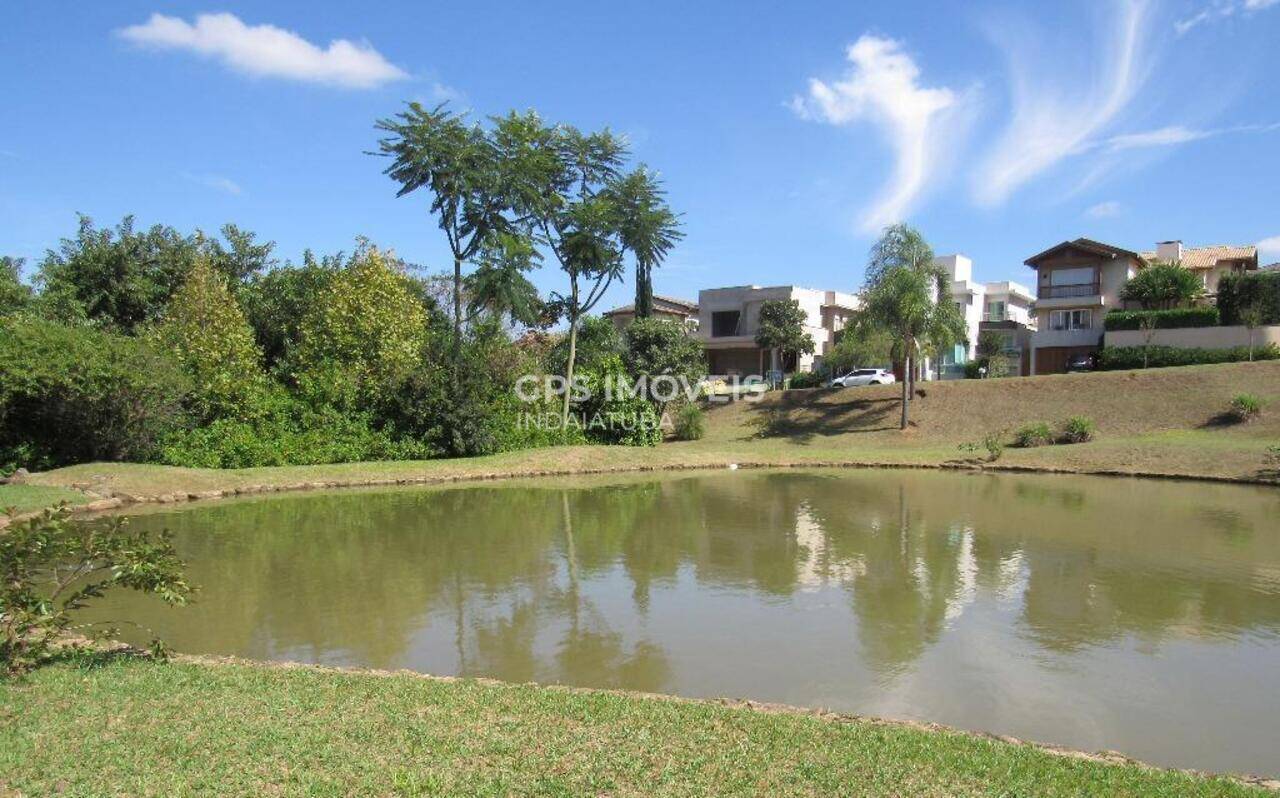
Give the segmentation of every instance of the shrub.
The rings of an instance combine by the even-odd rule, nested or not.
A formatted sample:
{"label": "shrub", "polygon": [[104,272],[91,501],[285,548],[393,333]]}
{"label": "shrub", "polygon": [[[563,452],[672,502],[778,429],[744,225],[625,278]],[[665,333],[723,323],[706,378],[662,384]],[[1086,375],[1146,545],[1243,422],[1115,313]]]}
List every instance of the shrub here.
{"label": "shrub", "polygon": [[[117,587],[151,594],[170,604],[184,604],[193,589],[183,578],[184,565],[177,555],[167,532],[155,538],[146,532],[128,533],[123,518],[83,527],[71,524],[64,508],[18,523],[0,535],[0,667],[9,676],[20,674],[48,660],[71,627],[74,614]],[[101,636],[113,632],[89,623],[75,628],[96,627]]]}
{"label": "shrub", "polygon": [[1219,283],[1217,303],[1222,315],[1222,323],[1226,325],[1240,325],[1245,323],[1244,311],[1253,307],[1257,312],[1257,325],[1280,324],[1280,272],[1267,271],[1226,275]]}
{"label": "shrub", "polygon": [[88,461],[147,460],[156,454],[161,439],[187,423],[183,403],[190,384],[175,360],[144,341],[89,327],[68,327],[49,321],[13,318],[0,321],[0,465],[41,469]]}
{"label": "shrub", "polygon": [[825,383],[826,379],[822,373],[814,371],[795,373],[789,380],[788,387],[792,389],[804,389],[808,388],[819,387]]}
{"label": "shrub", "polygon": [[1242,422],[1248,422],[1258,417],[1261,413],[1265,403],[1263,399],[1253,394],[1241,393],[1231,399],[1229,407],[1229,415],[1237,421]]}
{"label": "shrub", "polygon": [[1005,447],[1004,440],[1005,433],[1002,431],[985,435],[982,441],[983,447],[988,452],[988,459],[991,463],[997,460],[1002,456]]}
{"label": "shrub", "polygon": [[1092,419],[1082,416],[1074,416],[1064,421],[1059,438],[1061,442],[1070,444],[1087,442],[1093,439],[1096,431],[1096,425]]}
{"label": "shrub", "polygon": [[1221,322],[1219,308],[1214,306],[1183,308],[1167,310],[1153,310],[1129,311],[1113,310],[1104,317],[1104,326],[1107,331],[1142,330],[1144,321],[1152,324],[1155,329],[1195,328],[1216,326]]}
{"label": "shrub", "polygon": [[[608,319],[597,316],[583,316],[579,321],[575,353],[575,371],[580,372],[592,369],[608,358],[623,355],[626,350],[622,338],[613,323]],[[545,367],[549,374],[566,375],[569,343],[568,334],[559,336],[547,353]]]}
{"label": "shrub", "polygon": [[705,434],[705,412],[697,405],[689,402],[680,408],[674,423],[674,435],[679,440],[686,441],[701,440]]}
{"label": "shrub", "polygon": [[1037,422],[1020,428],[1015,434],[1015,445],[1021,448],[1030,448],[1054,444],[1054,437],[1050,426],[1044,422]]}
{"label": "shrub", "polygon": [[689,333],[685,325],[678,321],[649,318],[637,320],[627,327],[623,335],[625,348],[623,359],[628,372],[635,378],[668,375],[686,380],[689,385],[695,385],[707,374],[707,362],[701,343]]}
{"label": "shrub", "polygon": [[[1219,349],[1181,348],[1164,346],[1105,347],[1098,353],[1098,370],[1118,370],[1143,368],[1145,361],[1148,367],[1165,367],[1249,361],[1249,347],[1240,347]],[[1280,348],[1273,344],[1255,348],[1252,360],[1269,360],[1280,359]]]}
{"label": "shrub", "polygon": [[1120,296],[1123,300],[1141,303],[1144,308],[1169,308],[1192,300],[1203,293],[1203,288],[1197,274],[1175,262],[1156,262],[1143,268],[1122,287]]}
{"label": "shrub", "polygon": [[583,431],[589,440],[601,443],[635,446],[655,446],[662,439],[661,420],[653,404],[646,399],[616,390],[606,391],[606,382],[611,381],[615,387],[627,377],[621,358],[615,354],[602,360],[592,368],[581,372],[582,382],[589,398],[574,408],[582,422]]}

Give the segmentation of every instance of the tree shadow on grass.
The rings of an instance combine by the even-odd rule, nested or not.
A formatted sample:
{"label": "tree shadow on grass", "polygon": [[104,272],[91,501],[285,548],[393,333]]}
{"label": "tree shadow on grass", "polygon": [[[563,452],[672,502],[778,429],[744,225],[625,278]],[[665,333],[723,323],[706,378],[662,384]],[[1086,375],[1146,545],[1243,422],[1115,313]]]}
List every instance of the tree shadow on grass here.
{"label": "tree shadow on grass", "polygon": [[[897,430],[898,426],[893,421],[900,406],[898,399],[880,399],[855,401],[836,404],[812,404],[802,398],[790,399],[784,395],[780,400],[767,406],[754,406],[746,425],[755,430],[743,440],[766,438],[787,438],[796,444],[807,445],[817,436],[827,436]],[[800,410],[805,414],[798,418],[788,411]]]}

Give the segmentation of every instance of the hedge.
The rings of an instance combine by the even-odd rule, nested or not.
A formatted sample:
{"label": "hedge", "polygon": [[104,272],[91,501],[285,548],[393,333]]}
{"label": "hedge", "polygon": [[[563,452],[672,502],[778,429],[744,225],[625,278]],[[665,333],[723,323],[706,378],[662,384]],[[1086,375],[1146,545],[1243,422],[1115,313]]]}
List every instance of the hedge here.
{"label": "hedge", "polygon": [[1154,329],[1169,329],[1217,326],[1220,322],[1220,313],[1216,306],[1198,307],[1161,310],[1129,311],[1113,310],[1104,317],[1104,328],[1109,331],[1128,330],[1141,330],[1145,319],[1154,319]]}
{"label": "hedge", "polygon": [[1261,306],[1262,314],[1261,324],[1280,324],[1280,272],[1271,271],[1226,275],[1219,284],[1218,293],[1218,306],[1221,312],[1222,323],[1226,325],[1239,325],[1243,324],[1240,314],[1240,309],[1255,301]]}
{"label": "hedge", "polygon": [[[1119,370],[1144,368],[1144,359],[1148,368],[1249,361],[1249,347],[1218,349],[1184,348],[1161,346],[1135,347],[1104,347],[1099,354],[1097,364],[1098,370]],[[1254,347],[1253,360],[1280,360],[1280,348],[1273,344]]]}

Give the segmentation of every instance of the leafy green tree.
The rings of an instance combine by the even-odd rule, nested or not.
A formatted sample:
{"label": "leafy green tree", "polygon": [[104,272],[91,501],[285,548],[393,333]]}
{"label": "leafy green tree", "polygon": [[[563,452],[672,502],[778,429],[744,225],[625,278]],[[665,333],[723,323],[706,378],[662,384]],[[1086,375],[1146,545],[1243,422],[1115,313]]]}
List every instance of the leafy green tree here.
{"label": "leafy green tree", "polygon": [[976,353],[979,365],[986,368],[986,377],[990,378],[1003,377],[1008,375],[1010,371],[1010,366],[1004,354],[1004,339],[1001,333],[993,330],[988,330],[980,333],[976,348]]}
{"label": "leafy green tree", "polygon": [[900,427],[907,429],[914,368],[922,350],[927,347],[939,349],[966,338],[966,321],[948,297],[947,284],[948,274],[934,263],[933,251],[918,231],[906,225],[895,225],[888,228],[872,250],[867,269],[867,280],[862,296],[863,308],[858,318],[860,324],[889,333],[895,340],[895,359],[903,366]]}
{"label": "leafy green tree", "polygon": [[155,340],[176,358],[193,382],[192,404],[198,415],[205,420],[253,415],[265,385],[261,351],[257,346],[252,330],[222,275],[204,258],[198,258],[180,289],[175,293],[154,333]]}
{"label": "leafy green tree", "polygon": [[635,279],[636,287],[634,308],[636,320],[652,316],[653,303],[652,269],[659,266],[683,234],[680,230],[678,218],[665,202],[665,193],[656,174],[642,165],[634,171],[619,180],[611,190],[613,201],[619,215],[621,241],[624,249],[632,253],[635,263]]}
{"label": "leafy green tree", "polygon": [[22,282],[21,275],[24,259],[5,256],[0,256],[0,315],[11,313],[24,307],[29,303],[32,293],[31,288]]}
{"label": "leafy green tree", "polygon": [[[580,321],[577,339],[574,343],[577,365],[583,368],[590,368],[607,358],[614,356],[624,356],[625,346],[621,336],[611,321],[599,316],[584,316]],[[570,340],[568,335],[562,335],[557,338],[547,353],[546,366],[548,372],[557,375],[565,375],[568,371]]]}
{"label": "leafy green tree", "polygon": [[842,374],[859,367],[872,367],[890,363],[893,359],[894,340],[889,333],[872,325],[858,324],[856,315],[842,331],[836,343],[824,360],[827,370],[833,374]]}
{"label": "leafy green tree", "polygon": [[1187,305],[1203,294],[1203,286],[1199,277],[1192,271],[1183,267],[1180,262],[1156,261],[1141,270],[1122,287],[1120,297],[1127,302],[1138,302],[1145,309],[1166,309]]}
{"label": "leafy green tree", "polygon": [[371,401],[386,401],[388,391],[418,364],[427,336],[427,312],[410,290],[402,272],[393,267],[394,260],[374,247],[361,250],[347,267],[333,275],[323,293],[300,323],[298,354],[294,374],[305,395],[317,401],[353,409]]}
{"label": "leafy green tree", "polygon": [[525,275],[542,259],[529,237],[506,234],[501,234],[481,251],[479,267],[464,280],[464,292],[468,297],[469,320],[474,320],[484,313],[498,319],[509,318],[512,323],[531,327],[540,325],[546,317],[546,307],[536,288]]}
{"label": "leafy green tree", "polygon": [[271,370],[287,361],[298,344],[302,321],[320,297],[324,296],[333,277],[343,269],[344,259],[342,253],[317,258],[307,250],[300,265],[289,265],[254,275],[241,291],[240,297],[257,342],[263,353],[265,365]]}
{"label": "leafy green tree", "polygon": [[648,318],[635,320],[623,333],[624,347],[623,361],[628,371],[633,377],[668,375],[684,379],[693,385],[707,374],[706,358],[701,344],[680,321],[666,319]]}
{"label": "leafy green tree", "polygon": [[797,300],[768,300],[760,306],[758,328],[755,338],[756,344],[783,356],[795,356],[814,353],[816,346],[813,338],[805,329],[806,315]]}

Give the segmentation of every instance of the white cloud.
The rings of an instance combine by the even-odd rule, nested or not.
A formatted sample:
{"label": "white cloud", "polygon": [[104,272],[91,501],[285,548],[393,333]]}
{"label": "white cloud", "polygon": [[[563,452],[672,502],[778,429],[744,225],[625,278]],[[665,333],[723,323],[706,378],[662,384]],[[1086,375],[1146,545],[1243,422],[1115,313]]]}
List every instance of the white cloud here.
{"label": "white cloud", "polygon": [[1257,245],[1261,260],[1265,263],[1271,262],[1273,259],[1280,260],[1280,235],[1276,235],[1259,241]]}
{"label": "white cloud", "polygon": [[242,193],[241,187],[229,178],[213,174],[201,174],[183,173],[183,178],[209,188],[233,195],[238,195]]}
{"label": "white cloud", "polygon": [[1209,5],[1187,18],[1175,21],[1174,25],[1176,33],[1180,36],[1205,23],[1218,21],[1234,16],[1238,13],[1247,14],[1263,10],[1276,5],[1280,0],[1244,0],[1240,3],[1235,0],[1214,0]]}
{"label": "white cloud", "polygon": [[929,180],[942,140],[942,120],[960,103],[957,94],[948,88],[927,88],[920,85],[920,69],[900,42],[868,34],[863,36],[847,49],[846,56],[851,65],[844,77],[831,83],[811,78],[807,97],[794,97],[789,106],[801,117],[840,126],[869,121],[878,126],[894,151],[895,167],[893,175],[882,194],[862,216],[860,223],[862,230],[874,231],[888,224],[901,221]]}
{"label": "white cloud", "polygon": [[1221,131],[1194,130],[1181,126],[1170,126],[1154,130],[1114,136],[1107,140],[1106,146],[1109,151],[1119,151],[1137,148],[1159,146],[1169,146],[1203,139],[1215,135]]}
{"label": "white cloud", "polygon": [[1123,206],[1117,201],[1105,201],[1092,206],[1085,210],[1084,215],[1089,218],[1096,219],[1112,218],[1117,216],[1123,211]]}
{"label": "white cloud", "polygon": [[281,78],[353,88],[373,88],[388,82],[408,77],[404,71],[389,62],[368,43],[336,38],[324,50],[294,33],[268,24],[249,26],[231,13],[200,14],[193,24],[179,18],[154,13],[146,23],[127,27],[117,33],[132,43],[164,49],[186,50],[219,60],[233,69],[250,75]]}
{"label": "white cloud", "polygon": [[1143,0],[1127,0],[1119,5],[1117,18],[1102,26],[1107,33],[1093,50],[1086,50],[1084,63],[1099,64],[1089,82],[1080,84],[1071,80],[1082,72],[1063,63],[1055,54],[1080,49],[1079,36],[1048,43],[1024,32],[1004,31],[1012,85],[1012,120],[976,172],[973,187],[974,197],[981,205],[999,205],[1025,184],[1066,158],[1089,148],[1090,141],[1106,131],[1128,109],[1148,74],[1147,54],[1142,50],[1150,14]]}

